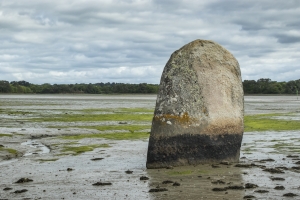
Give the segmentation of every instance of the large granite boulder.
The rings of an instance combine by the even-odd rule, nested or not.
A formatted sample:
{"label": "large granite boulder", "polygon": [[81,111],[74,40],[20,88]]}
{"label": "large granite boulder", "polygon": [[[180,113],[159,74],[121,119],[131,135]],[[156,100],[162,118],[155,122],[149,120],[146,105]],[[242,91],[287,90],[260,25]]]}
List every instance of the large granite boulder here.
{"label": "large granite boulder", "polygon": [[159,88],[149,141],[147,160],[147,168],[156,168],[194,164],[219,162],[222,161],[237,162],[239,159],[240,148],[244,129],[243,122],[244,104],[241,74],[238,62],[230,52],[215,42],[206,40],[195,40],[176,51],[172,54],[163,71]]}

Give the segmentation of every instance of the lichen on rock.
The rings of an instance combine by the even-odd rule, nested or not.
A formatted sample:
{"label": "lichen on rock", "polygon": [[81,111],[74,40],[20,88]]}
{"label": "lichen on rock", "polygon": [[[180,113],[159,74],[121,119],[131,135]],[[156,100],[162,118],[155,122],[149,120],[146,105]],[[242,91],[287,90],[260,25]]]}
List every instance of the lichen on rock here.
{"label": "lichen on rock", "polygon": [[[243,132],[243,113],[244,109],[243,100],[243,92],[240,68],[238,62],[231,53],[213,41],[203,40],[195,40],[176,51],[172,54],[163,71],[161,78],[152,125],[149,143],[147,162],[147,167],[151,168],[164,167],[171,164],[174,166],[207,162],[224,160],[237,161]],[[227,149],[232,143],[234,150],[229,150],[228,155],[219,148]],[[206,152],[205,147],[212,147],[211,153]],[[181,142],[183,137],[186,142]],[[218,145],[213,141],[219,141]],[[220,136],[224,138],[220,141]],[[198,140],[198,144],[193,143]]]}

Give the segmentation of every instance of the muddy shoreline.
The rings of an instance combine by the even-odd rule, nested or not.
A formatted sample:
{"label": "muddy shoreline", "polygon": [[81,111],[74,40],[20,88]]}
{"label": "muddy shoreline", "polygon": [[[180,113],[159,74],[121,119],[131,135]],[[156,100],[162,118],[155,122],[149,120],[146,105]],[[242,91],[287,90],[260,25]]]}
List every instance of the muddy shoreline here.
{"label": "muddy shoreline", "polygon": [[[136,107],[153,108],[156,96],[147,95],[143,96],[107,96],[103,99],[92,96],[93,98],[70,95],[48,98],[30,99],[33,97],[10,98],[6,94],[5,98],[0,97],[1,107],[0,134],[6,134],[0,137],[0,143],[2,150],[0,154],[0,199],[162,199],[244,199],[300,199],[300,164],[296,164],[300,161],[300,139],[298,130],[286,131],[276,131],[248,132],[244,133],[239,163],[219,163],[182,167],[169,167],[161,169],[146,169],[146,156],[148,144],[147,137],[131,140],[116,140],[101,138],[61,139],[62,135],[98,134],[102,131],[91,129],[87,129],[69,126],[60,128],[55,127],[51,128],[55,122],[32,122],[27,119],[45,115],[49,113],[58,113],[64,114],[84,109],[103,108]],[[263,113],[295,113],[289,120],[297,120],[300,109],[300,103],[292,97],[256,97],[245,97],[246,114]],[[93,148],[83,152],[75,152],[65,148],[78,147]],[[104,124],[104,122],[79,122],[89,124]],[[2,149],[18,150],[16,154],[7,151]],[[33,180],[15,183],[22,178]],[[118,125],[118,121],[109,123]],[[60,122],[59,127],[64,123]]]}

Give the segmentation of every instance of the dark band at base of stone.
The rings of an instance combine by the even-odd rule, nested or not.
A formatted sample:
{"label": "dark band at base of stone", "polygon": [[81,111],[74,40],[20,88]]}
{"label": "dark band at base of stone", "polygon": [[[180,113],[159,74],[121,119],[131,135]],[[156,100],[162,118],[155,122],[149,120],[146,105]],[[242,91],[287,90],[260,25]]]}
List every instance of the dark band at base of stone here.
{"label": "dark band at base of stone", "polygon": [[175,166],[192,165],[206,163],[212,163],[224,161],[235,162],[239,161],[240,150],[242,139],[243,133],[239,134],[227,134],[219,135],[212,137],[208,135],[197,135],[185,134],[172,137],[165,137],[155,138],[150,136],[147,157],[147,168],[162,168],[170,166]]}

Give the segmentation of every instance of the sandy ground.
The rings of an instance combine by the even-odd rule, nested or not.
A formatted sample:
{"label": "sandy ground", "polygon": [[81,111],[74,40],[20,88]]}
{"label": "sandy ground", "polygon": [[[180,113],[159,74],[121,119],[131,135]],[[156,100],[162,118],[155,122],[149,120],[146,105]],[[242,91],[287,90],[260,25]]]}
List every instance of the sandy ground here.
{"label": "sandy ground", "polygon": [[[212,165],[203,165],[169,168],[171,169],[145,169],[148,140],[124,140],[120,141],[100,139],[83,139],[78,142],[82,145],[97,144],[110,144],[110,148],[97,148],[92,151],[83,153],[75,156],[68,153],[61,155],[61,144],[73,142],[60,139],[60,135],[81,133],[82,129],[48,129],[36,124],[28,124],[6,119],[1,119],[1,133],[11,133],[13,137],[0,137],[0,143],[3,147],[15,149],[21,152],[15,157],[5,151],[0,151],[0,199],[231,199],[300,199],[300,164],[296,163],[300,161],[299,136],[299,131],[277,132],[249,132],[244,134],[242,146],[240,163],[216,163]],[[289,146],[278,148],[278,144],[293,144]],[[15,183],[22,178],[24,183]],[[159,192],[150,192],[151,188]],[[290,197],[282,196],[290,193]],[[291,194],[299,195],[291,198]],[[139,180],[146,176],[145,180]],[[248,109],[249,113],[254,110]],[[58,159],[54,161],[45,160]],[[105,183],[110,185],[99,185]]]}

